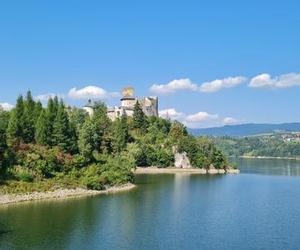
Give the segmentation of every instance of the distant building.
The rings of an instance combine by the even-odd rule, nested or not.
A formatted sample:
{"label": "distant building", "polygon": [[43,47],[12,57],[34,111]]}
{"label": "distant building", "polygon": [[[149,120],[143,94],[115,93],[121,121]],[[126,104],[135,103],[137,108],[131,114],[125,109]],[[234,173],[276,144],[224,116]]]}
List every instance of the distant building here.
{"label": "distant building", "polygon": [[[146,116],[158,116],[158,98],[156,97],[147,97],[140,99],[134,96],[134,89],[130,87],[128,87],[123,89],[122,94],[121,102],[121,106],[109,107],[108,110],[108,116],[111,120],[115,120],[116,118],[120,117],[124,114],[125,114],[130,117],[134,116],[133,115],[134,107],[137,101],[138,102],[139,102],[142,108],[142,109]],[[94,104],[90,99],[88,102],[83,108],[90,115],[92,115],[94,110],[93,111]]]}

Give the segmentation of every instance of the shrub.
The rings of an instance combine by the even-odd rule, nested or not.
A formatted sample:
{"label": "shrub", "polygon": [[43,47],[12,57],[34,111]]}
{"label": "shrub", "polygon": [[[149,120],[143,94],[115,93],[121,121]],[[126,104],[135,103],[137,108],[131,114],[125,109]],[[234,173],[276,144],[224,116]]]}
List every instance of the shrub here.
{"label": "shrub", "polygon": [[34,179],[33,174],[27,170],[22,168],[17,168],[16,171],[16,175],[15,173],[16,178],[20,181],[28,182],[32,182]]}

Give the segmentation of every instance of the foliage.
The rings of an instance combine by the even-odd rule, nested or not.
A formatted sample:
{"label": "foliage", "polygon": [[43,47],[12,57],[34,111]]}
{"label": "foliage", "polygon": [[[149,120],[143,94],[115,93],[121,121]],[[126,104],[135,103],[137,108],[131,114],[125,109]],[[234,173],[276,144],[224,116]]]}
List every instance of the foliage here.
{"label": "foliage", "polygon": [[139,102],[137,101],[134,107],[133,116],[133,127],[139,131],[140,133],[144,133],[144,132],[147,128],[147,120],[145,115],[143,111]]}
{"label": "foliage", "polygon": [[189,136],[191,135],[183,137],[179,144],[179,152],[187,152],[188,156],[190,159],[193,166],[201,168],[206,168],[210,166],[212,164],[216,168],[224,168],[227,164],[226,158],[223,155],[220,150],[217,149],[212,141],[208,138],[204,137],[200,137],[196,138],[192,136]]}
{"label": "foliage", "polygon": [[267,135],[248,137],[217,137],[213,139],[219,149],[226,153],[226,155],[231,156],[251,156],[255,157],[259,156],[270,157],[300,157],[300,141],[294,141],[284,140],[284,135],[278,134],[270,134],[272,135]]}
{"label": "foliage", "polygon": [[225,166],[226,160],[223,155],[214,145],[211,140],[204,138],[196,138],[188,134],[187,129],[180,123],[156,117],[147,117],[144,113],[139,102],[135,103],[133,117],[128,117],[124,114],[113,122],[108,118],[106,105],[101,102],[95,103],[94,113],[91,117],[81,109],[66,107],[63,101],[55,97],[48,100],[47,107],[44,107],[33,99],[30,90],[25,97],[19,95],[15,109],[9,112],[0,111],[0,180],[9,182],[2,187],[4,191],[10,187],[17,192],[28,190],[41,190],[64,186],[72,187],[79,186],[99,190],[112,186],[135,181],[132,170],[137,166],[146,166],[169,167],[174,165],[174,149],[187,152],[194,167],[207,167],[213,163],[217,169]]}

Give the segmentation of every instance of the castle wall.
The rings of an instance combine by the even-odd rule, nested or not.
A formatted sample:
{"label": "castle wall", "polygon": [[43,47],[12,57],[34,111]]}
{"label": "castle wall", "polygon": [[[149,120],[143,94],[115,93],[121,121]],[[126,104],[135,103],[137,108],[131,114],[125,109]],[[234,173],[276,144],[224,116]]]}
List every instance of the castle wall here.
{"label": "castle wall", "polygon": [[[158,98],[156,97],[146,97],[141,99],[137,99],[136,97],[131,96],[129,97],[123,97],[121,100],[121,105],[122,106],[118,107],[109,108],[107,112],[108,117],[113,121],[125,114],[129,117],[132,117],[134,112],[134,107],[137,102],[137,100],[140,104],[142,109],[146,116],[158,116]],[[92,103],[89,99],[89,104],[82,108],[90,115],[91,116],[92,116],[94,112]]]}
{"label": "castle wall", "polygon": [[125,99],[121,99],[121,107],[135,108],[134,107],[137,101],[137,98],[123,98]]}

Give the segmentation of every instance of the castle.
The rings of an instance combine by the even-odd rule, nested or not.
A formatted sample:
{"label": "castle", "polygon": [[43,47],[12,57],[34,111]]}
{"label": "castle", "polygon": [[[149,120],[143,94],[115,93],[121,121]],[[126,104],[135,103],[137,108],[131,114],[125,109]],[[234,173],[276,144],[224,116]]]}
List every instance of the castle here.
{"label": "castle", "polygon": [[[140,99],[136,98],[134,94],[134,89],[130,87],[128,87],[123,89],[122,94],[121,102],[121,106],[109,107],[108,110],[107,114],[109,118],[113,121],[117,118],[121,117],[124,113],[125,114],[130,117],[134,116],[133,115],[134,107],[137,102],[139,102],[143,111],[144,112],[146,116],[158,116],[158,98],[156,97],[147,97]],[[90,115],[94,114],[93,113],[93,106],[94,106],[91,100],[89,100],[87,104],[82,108]]]}

